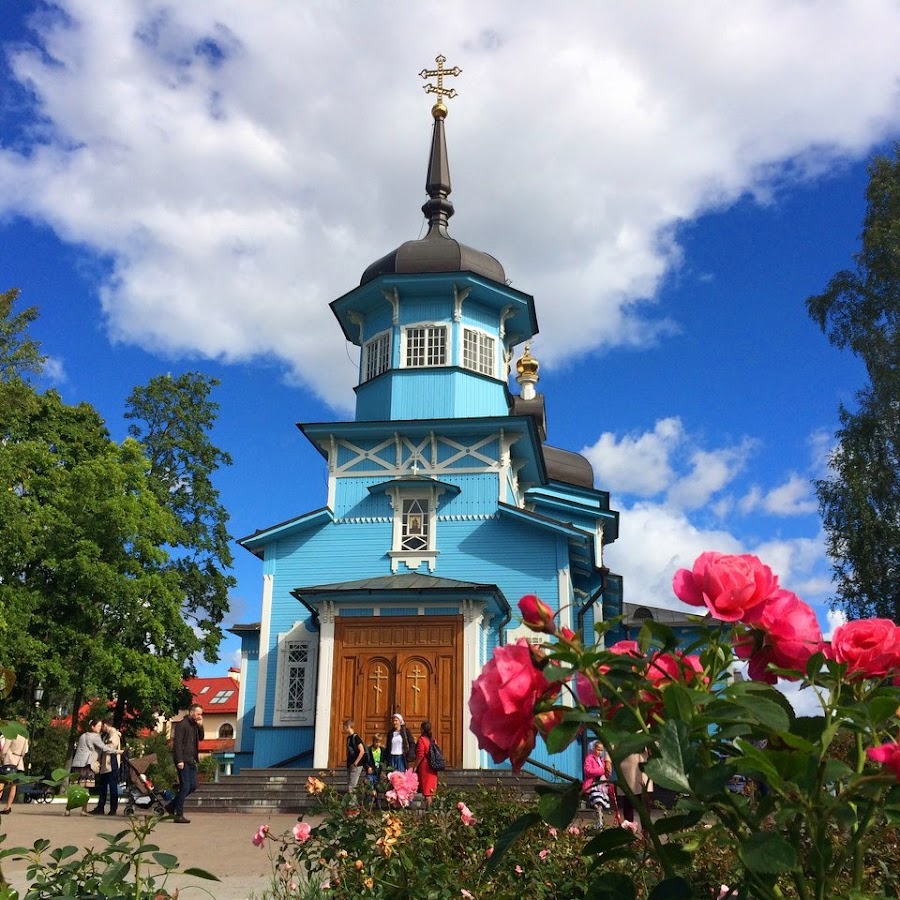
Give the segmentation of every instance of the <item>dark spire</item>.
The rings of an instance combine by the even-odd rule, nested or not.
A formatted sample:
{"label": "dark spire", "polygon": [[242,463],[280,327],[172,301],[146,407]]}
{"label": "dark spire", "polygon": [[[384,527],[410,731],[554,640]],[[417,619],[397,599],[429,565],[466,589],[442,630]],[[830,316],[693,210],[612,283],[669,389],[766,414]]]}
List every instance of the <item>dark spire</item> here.
{"label": "dark spire", "polygon": [[431,149],[426,180],[426,189],[429,199],[421,208],[429,224],[429,232],[436,229],[442,232],[446,232],[448,221],[454,212],[453,204],[448,198],[452,190],[444,127],[447,110],[443,103],[439,101],[432,109],[434,120]]}
{"label": "dark spire", "polygon": [[506,277],[502,266],[495,258],[484,252],[470,248],[449,237],[447,230],[448,221],[455,211],[450,199],[451,185],[444,127],[444,121],[448,111],[443,99],[456,97],[457,90],[443,86],[444,77],[461,75],[460,67],[444,68],[445,57],[439,55],[436,59],[437,68],[418,73],[424,78],[437,78],[437,84],[426,84],[423,89],[438,96],[432,108],[434,122],[426,182],[426,191],[429,198],[421,208],[429,224],[428,232],[420,239],[406,242],[396,249],[367,267],[361,278],[362,285],[382,275],[454,272],[472,272],[502,284],[506,284]]}

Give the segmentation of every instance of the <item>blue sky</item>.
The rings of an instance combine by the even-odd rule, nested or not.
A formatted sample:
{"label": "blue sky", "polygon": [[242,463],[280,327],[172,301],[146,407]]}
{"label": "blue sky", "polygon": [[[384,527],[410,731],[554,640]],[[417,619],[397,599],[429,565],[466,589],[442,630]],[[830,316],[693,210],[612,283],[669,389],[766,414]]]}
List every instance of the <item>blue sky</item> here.
{"label": "blue sky", "polygon": [[[18,287],[42,315],[34,330],[51,360],[47,378],[69,402],[88,401],[101,410],[114,437],[124,437],[123,405],[130,388],[160,373],[202,370],[222,380],[216,442],[235,459],[217,480],[236,537],[325,504],[325,466],[294,424],[350,417],[357,359],[328,310],[328,303],[353,287],[368,263],[420,232],[431,101],[416,74],[440,52],[463,70],[446,124],[456,209],[450,234],[499,258],[516,288],[534,294],[541,334],[531,350],[540,362],[551,443],[586,453],[621,516],[621,538],[607,549],[606,563],[625,576],[626,598],[635,602],[672,606],[671,576],[704,549],[759,553],[786,585],[817,606],[825,629],[831,577],[810,479],[823,476],[839,409],[864,382],[860,364],[831,347],[805,313],[805,301],[851,260],[862,224],[867,161],[900,137],[900,4],[895,2],[599,3],[455,3],[453,9],[420,3],[351,4],[94,2],[66,0],[57,4],[19,2],[0,5],[0,288]],[[259,619],[260,563],[237,546],[231,623]],[[234,663],[237,644],[230,638],[210,675]]]}

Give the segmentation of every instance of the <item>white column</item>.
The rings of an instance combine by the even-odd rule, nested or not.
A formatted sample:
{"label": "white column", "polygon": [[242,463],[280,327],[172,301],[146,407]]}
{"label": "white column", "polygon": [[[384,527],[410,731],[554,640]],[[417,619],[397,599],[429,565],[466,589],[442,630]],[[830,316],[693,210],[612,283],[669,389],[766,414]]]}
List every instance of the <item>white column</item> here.
{"label": "white column", "polygon": [[263,579],[263,588],[261,618],[256,706],[254,720],[254,727],[262,727],[265,723],[265,706],[270,649],[269,645],[271,630],[271,618],[274,578],[273,574],[264,574]]}
{"label": "white column", "polygon": [[333,602],[324,601],[319,608],[320,635],[319,640],[318,673],[318,684],[316,704],[315,737],[313,767],[317,769],[327,768],[328,760],[332,706],[334,658],[335,610]]}
{"label": "white column", "polygon": [[462,609],[464,625],[463,640],[463,687],[462,718],[463,734],[462,747],[463,751],[462,768],[473,769],[480,767],[480,752],[475,735],[470,730],[471,717],[468,701],[472,683],[481,672],[481,661],[482,629],[485,603],[481,601],[463,600]]}

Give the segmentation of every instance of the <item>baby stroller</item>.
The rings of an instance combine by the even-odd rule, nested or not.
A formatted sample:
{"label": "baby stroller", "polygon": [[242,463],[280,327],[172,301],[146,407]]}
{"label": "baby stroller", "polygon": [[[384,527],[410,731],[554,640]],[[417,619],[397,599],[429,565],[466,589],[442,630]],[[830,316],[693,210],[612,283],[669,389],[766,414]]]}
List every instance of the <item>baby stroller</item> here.
{"label": "baby stroller", "polygon": [[146,774],[147,769],[157,761],[156,753],[131,760],[128,756],[124,756],[124,767],[127,774],[126,799],[125,815],[132,816],[137,812],[152,813],[162,816],[167,814],[166,804],[175,796],[169,791],[156,791]]}

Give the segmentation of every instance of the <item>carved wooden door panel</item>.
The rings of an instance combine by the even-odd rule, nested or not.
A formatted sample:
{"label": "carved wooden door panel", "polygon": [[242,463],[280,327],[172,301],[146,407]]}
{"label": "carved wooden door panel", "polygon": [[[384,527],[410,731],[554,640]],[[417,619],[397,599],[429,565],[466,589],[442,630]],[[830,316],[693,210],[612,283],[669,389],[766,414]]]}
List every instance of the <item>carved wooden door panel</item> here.
{"label": "carved wooden door panel", "polygon": [[458,764],[462,746],[461,620],[455,617],[386,618],[337,620],[335,631],[335,659],[329,765],[342,768],[346,762],[345,740],[342,731],[342,721],[353,717],[358,731],[368,743],[375,732],[387,733],[391,716],[397,709],[402,713],[414,737],[418,737],[420,722],[432,721],[434,735],[441,743],[450,765]]}

